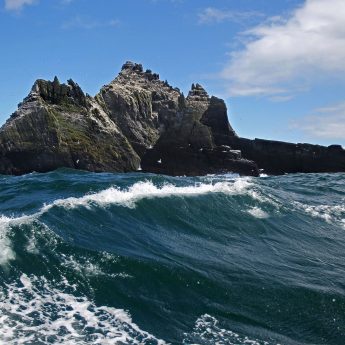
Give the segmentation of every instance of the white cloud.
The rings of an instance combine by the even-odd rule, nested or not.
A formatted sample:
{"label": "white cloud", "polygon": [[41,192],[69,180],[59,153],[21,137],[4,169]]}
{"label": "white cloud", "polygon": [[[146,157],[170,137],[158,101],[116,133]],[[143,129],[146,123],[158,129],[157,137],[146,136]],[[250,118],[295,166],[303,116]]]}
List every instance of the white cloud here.
{"label": "white cloud", "polygon": [[230,53],[230,60],[220,75],[228,81],[227,86],[230,94],[242,96],[255,95],[287,95],[305,89],[311,84],[316,82],[321,78],[336,77],[345,77],[345,0],[306,0],[303,6],[297,9],[287,18],[274,18],[243,33],[246,40],[242,49]]}
{"label": "white cloud", "polygon": [[300,130],[309,135],[316,138],[327,139],[339,139],[343,140],[345,135],[345,101],[329,107],[322,108],[316,109],[312,115],[307,116],[303,119],[294,121],[291,125],[291,128]]}
{"label": "white cloud", "polygon": [[39,0],[5,0],[5,9],[8,10],[15,11],[19,11],[26,5],[32,5],[38,1]]}
{"label": "white cloud", "polygon": [[243,12],[227,10],[221,10],[213,7],[209,7],[199,12],[198,16],[198,20],[199,24],[203,24],[220,23],[226,21],[241,22],[244,20],[250,19],[254,17],[260,17],[264,16],[261,13],[253,11],[247,12]]}
{"label": "white cloud", "polygon": [[106,21],[102,21],[94,20],[89,18],[85,18],[78,16],[77,16],[62,24],[62,28],[65,29],[71,29],[75,28],[80,29],[92,29],[104,27],[116,27],[120,24],[119,20],[114,19]]}

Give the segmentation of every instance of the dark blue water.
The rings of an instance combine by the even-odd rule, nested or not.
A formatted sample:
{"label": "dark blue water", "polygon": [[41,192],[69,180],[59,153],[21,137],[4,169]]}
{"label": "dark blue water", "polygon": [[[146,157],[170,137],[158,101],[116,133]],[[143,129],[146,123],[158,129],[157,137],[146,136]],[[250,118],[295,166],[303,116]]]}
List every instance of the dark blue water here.
{"label": "dark blue water", "polygon": [[97,174],[64,170],[46,174],[32,174],[20,177],[0,176],[0,344],[252,344],[345,344],[345,174],[300,174],[275,177],[243,178],[227,175],[196,178],[177,178],[140,174]]}

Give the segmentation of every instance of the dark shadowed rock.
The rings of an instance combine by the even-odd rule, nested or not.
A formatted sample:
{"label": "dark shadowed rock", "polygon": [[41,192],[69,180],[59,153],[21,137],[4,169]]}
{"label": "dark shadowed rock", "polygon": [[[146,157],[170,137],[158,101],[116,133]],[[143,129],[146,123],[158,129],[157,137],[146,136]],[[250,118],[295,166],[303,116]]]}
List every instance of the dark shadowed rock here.
{"label": "dark shadowed rock", "polygon": [[244,159],[239,159],[237,154],[221,150],[221,148],[211,149],[201,149],[197,150],[190,147],[182,147],[158,146],[144,156],[142,163],[143,171],[161,174],[166,174],[174,176],[196,176],[210,174],[216,174],[232,172],[247,176],[258,176],[259,172],[256,163],[252,161]]}
{"label": "dark shadowed rock", "polygon": [[85,95],[79,86],[72,79],[68,80],[68,84],[61,84],[56,76],[53,81],[37,80],[32,88],[30,95],[23,101],[27,102],[31,100],[36,100],[40,97],[44,101],[50,104],[73,104],[73,105],[86,107],[87,104]]}
{"label": "dark shadowed rock", "polygon": [[229,138],[237,135],[231,126],[228,120],[227,110],[224,100],[214,97],[212,97],[208,108],[201,118],[201,123],[211,128],[215,145],[229,145]]}
{"label": "dark shadowed rock", "polygon": [[299,172],[303,173],[341,172],[345,171],[345,150],[339,145],[332,145],[328,147],[318,145],[304,144],[296,144],[270,140],[256,139],[252,140],[243,138],[233,137],[229,142],[233,148],[241,150],[243,157],[254,160],[263,171],[268,174],[274,174],[295,173]]}
{"label": "dark shadowed rock", "polygon": [[193,85],[186,100],[181,94],[179,101],[179,115],[173,125],[167,128],[161,135],[155,146],[144,155],[141,163],[143,170],[157,173],[175,175],[202,175],[210,173],[221,173],[230,171],[244,175],[258,176],[258,169],[256,165],[253,161],[242,159],[240,153],[233,151],[228,145],[228,138],[235,135],[228,121],[225,104],[223,101],[214,97],[210,98],[200,84]]}

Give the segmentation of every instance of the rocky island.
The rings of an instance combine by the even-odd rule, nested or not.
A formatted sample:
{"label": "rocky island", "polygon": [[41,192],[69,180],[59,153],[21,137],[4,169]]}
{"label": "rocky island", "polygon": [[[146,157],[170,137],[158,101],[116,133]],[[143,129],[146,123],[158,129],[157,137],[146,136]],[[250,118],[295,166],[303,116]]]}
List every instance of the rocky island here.
{"label": "rocky island", "polygon": [[221,99],[209,96],[200,84],[193,84],[186,98],[179,89],[171,86],[150,70],[144,70],[141,64],[126,62],[118,76],[109,84],[102,87],[99,93],[94,97],[85,94],[75,82],[71,80],[62,85],[56,77],[53,81],[37,80],[34,84],[31,91],[0,130],[0,174],[13,174],[17,175],[33,172],[45,172],[64,167],[99,172],[122,172],[141,171],[173,175],[201,175],[213,173],[235,172],[241,175],[257,176],[260,171],[270,174],[277,174],[301,172],[345,172],[345,150],[339,145],[323,146],[307,144],[297,144],[259,139],[252,140],[239,137],[229,123],[225,102]]}

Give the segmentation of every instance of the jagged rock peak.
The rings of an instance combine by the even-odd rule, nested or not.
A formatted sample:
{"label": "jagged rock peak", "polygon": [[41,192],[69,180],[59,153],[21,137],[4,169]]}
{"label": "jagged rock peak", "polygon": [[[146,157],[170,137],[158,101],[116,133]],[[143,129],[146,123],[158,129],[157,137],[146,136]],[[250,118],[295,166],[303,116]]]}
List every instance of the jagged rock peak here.
{"label": "jagged rock peak", "polygon": [[189,92],[187,99],[192,100],[196,100],[205,101],[209,100],[209,96],[205,89],[199,84],[198,83],[196,84],[192,84],[191,90]]}
{"label": "jagged rock peak", "polygon": [[159,80],[160,76],[156,73],[152,73],[151,69],[147,69],[144,73],[144,69],[142,64],[131,62],[133,61],[128,61],[122,66],[120,75],[132,74],[134,73],[151,81],[152,80]]}
{"label": "jagged rock peak", "polygon": [[28,97],[23,101],[26,102],[34,101],[41,98],[46,102],[53,104],[72,103],[76,105],[82,106],[86,106],[86,96],[78,84],[71,79],[67,80],[67,84],[61,83],[60,82],[56,75],[53,81],[48,81],[41,79],[36,80],[34,84]]}
{"label": "jagged rock peak", "polygon": [[124,64],[123,65],[121,70],[128,70],[132,71],[143,72],[143,68],[142,64],[138,64],[131,61],[128,61]]}

